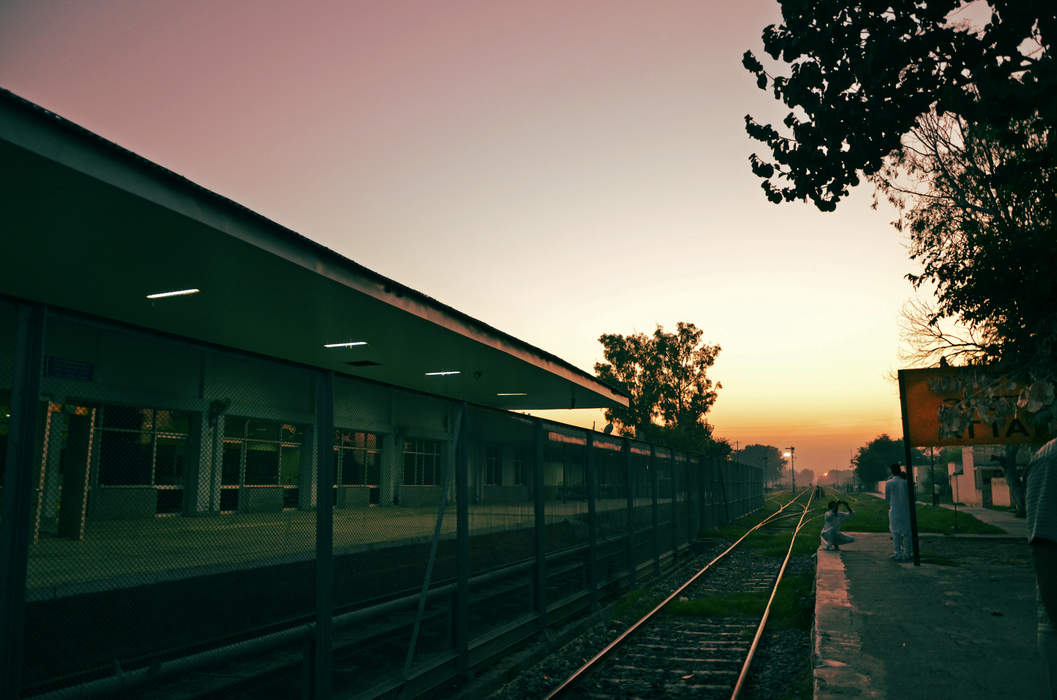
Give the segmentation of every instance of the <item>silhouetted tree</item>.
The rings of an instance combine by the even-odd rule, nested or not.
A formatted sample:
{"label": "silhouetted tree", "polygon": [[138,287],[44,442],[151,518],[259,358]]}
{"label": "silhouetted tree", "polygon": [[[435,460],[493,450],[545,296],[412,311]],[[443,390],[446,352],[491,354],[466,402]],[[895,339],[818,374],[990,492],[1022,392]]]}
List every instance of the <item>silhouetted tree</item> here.
{"label": "silhouetted tree", "polygon": [[737,453],[737,461],[746,464],[758,467],[763,470],[763,479],[765,483],[781,481],[786,461],[781,450],[771,445],[755,444],[749,444]]}
{"label": "silhouetted tree", "polygon": [[[921,273],[907,276],[916,287],[924,286],[935,291],[937,303],[933,308],[918,307],[916,331],[911,338],[918,348],[960,363],[999,365],[1008,373],[1044,379],[1057,360],[1057,312],[1050,300],[1057,297],[1057,227],[1057,167],[1043,165],[1050,136],[1039,119],[1023,122],[1016,127],[1022,138],[1014,144],[990,138],[990,129],[974,126],[959,116],[929,114],[921,118],[907,139],[909,146],[894,156],[874,180],[902,212],[898,224],[909,236],[911,258],[921,263]],[[955,320],[955,328],[943,328],[945,318]]]}
{"label": "silhouetted tree", "polygon": [[[872,483],[886,480],[890,475],[889,466],[894,463],[903,464],[905,459],[903,440],[894,440],[886,434],[882,434],[859,449],[852,462],[855,466],[855,471],[862,483]],[[920,450],[912,450],[912,457],[914,464],[926,463],[926,458]]]}
{"label": "silhouetted tree", "polygon": [[619,434],[651,440],[661,440],[673,446],[703,451],[712,440],[712,427],[706,420],[707,413],[716,400],[720,384],[712,382],[707,375],[721,349],[718,345],[710,345],[700,342],[703,334],[693,323],[678,322],[675,333],[666,333],[660,324],[651,336],[640,333],[630,335],[604,334],[598,340],[603,345],[605,362],[595,364],[596,375],[602,380],[628,393],[630,398],[628,407],[606,409],[605,416]]}
{"label": "silhouetted tree", "polygon": [[[784,131],[746,116],[748,135],[770,147],[772,161],[751,157],[753,172],[763,179],[762,186],[771,202],[810,200],[821,210],[831,210],[866,175],[878,174],[888,156],[905,148],[902,140],[927,114],[956,115],[975,126],[992,130],[999,141],[1010,135],[1015,145],[1019,137],[1007,127],[1012,123],[1038,119],[1049,133],[1057,122],[1057,74],[1051,49],[1057,30],[1057,20],[1051,0],[986,0],[992,15],[984,28],[951,21],[963,7],[963,0],[893,0],[883,3],[836,0],[780,0],[783,22],[763,29],[764,50],[771,58],[789,66],[789,75],[772,76],[750,50],[744,54],[743,65],[755,75],[758,87],[772,90],[775,97],[791,109],[783,121]],[[1053,164],[1053,141],[1046,145],[1047,163]]]}
{"label": "silhouetted tree", "polygon": [[[992,365],[1026,386],[1016,410],[1036,414],[1033,421],[1057,428],[1053,386],[1057,376],[1057,287],[1057,63],[1051,48],[1057,32],[1057,15],[1050,0],[987,0],[990,18],[984,27],[956,21],[963,0],[899,0],[887,3],[847,3],[834,0],[780,0],[784,23],[764,29],[764,48],[771,57],[790,66],[789,76],[771,76],[751,51],[742,60],[762,88],[772,88],[776,98],[792,109],[784,121],[785,131],[746,116],[748,134],[770,147],[771,162],[752,155],[750,162],[770,201],[811,200],[820,210],[831,210],[863,177],[871,181],[901,210],[898,226],[909,233],[910,257],[921,264],[921,273],[907,275],[913,285],[935,291],[936,304],[911,307],[905,315],[917,358]],[[980,406],[951,406],[966,419]]]}

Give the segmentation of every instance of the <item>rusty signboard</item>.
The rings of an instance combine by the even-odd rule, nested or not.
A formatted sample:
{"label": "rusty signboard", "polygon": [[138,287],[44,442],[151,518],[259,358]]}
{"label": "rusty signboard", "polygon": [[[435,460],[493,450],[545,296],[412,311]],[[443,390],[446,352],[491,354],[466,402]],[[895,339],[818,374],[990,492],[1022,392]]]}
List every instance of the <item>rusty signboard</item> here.
{"label": "rusty signboard", "polygon": [[[1023,387],[1011,380],[979,368],[947,367],[948,368],[900,370],[898,374],[905,438],[912,446],[959,446],[1039,443],[1044,437],[1027,418],[1014,409]],[[962,407],[978,405],[967,413]]]}

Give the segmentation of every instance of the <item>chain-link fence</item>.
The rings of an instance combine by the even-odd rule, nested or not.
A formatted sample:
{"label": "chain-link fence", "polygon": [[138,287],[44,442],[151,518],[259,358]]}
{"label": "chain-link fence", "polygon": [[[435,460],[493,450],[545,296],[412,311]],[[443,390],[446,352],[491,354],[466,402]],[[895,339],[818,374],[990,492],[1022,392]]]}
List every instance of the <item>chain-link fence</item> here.
{"label": "chain-link fence", "polygon": [[[413,695],[457,677],[544,630],[577,619],[649,575],[668,567],[704,527],[716,526],[758,506],[763,494],[757,471],[623,438],[214,347],[66,312],[48,311],[41,332],[35,451],[23,461],[29,466],[25,595],[8,595],[24,612],[20,686],[24,697],[109,697],[124,687],[149,686],[154,698],[266,692],[285,697],[330,697],[330,689],[370,697],[398,691]],[[15,354],[20,342],[15,303],[0,299],[0,485],[6,492],[14,466],[6,461],[16,381]]]}

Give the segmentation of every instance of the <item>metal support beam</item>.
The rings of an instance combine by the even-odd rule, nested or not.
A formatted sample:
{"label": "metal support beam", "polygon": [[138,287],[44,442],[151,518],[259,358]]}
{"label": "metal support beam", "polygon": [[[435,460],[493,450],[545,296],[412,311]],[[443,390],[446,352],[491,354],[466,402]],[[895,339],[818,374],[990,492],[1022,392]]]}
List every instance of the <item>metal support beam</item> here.
{"label": "metal support beam", "polygon": [[590,597],[592,611],[597,610],[599,605],[597,564],[598,556],[597,546],[598,536],[597,511],[598,483],[597,466],[594,447],[594,437],[592,432],[587,432],[584,458],[585,478],[588,502],[588,538],[589,542],[587,566],[587,581]]}
{"label": "metal support beam", "polygon": [[628,586],[632,587],[635,583],[635,566],[633,544],[635,530],[634,515],[635,506],[634,499],[633,474],[630,439],[623,438],[623,449],[625,473],[626,495],[626,528],[627,534],[625,548],[625,557],[626,569],[629,575]]}
{"label": "metal support beam", "polygon": [[457,565],[455,619],[455,646],[457,654],[457,672],[462,680],[468,679],[470,673],[469,662],[469,622],[470,594],[469,578],[470,558],[470,541],[468,457],[465,438],[467,432],[465,414],[467,405],[463,403],[456,421],[454,448],[456,515],[456,559]]}
{"label": "metal support beam", "polygon": [[651,491],[651,516],[654,570],[655,574],[659,575],[661,570],[660,565],[660,556],[661,552],[659,524],[659,472],[655,446],[651,444],[649,463]]}
{"label": "metal support beam", "polygon": [[547,593],[546,536],[544,478],[544,433],[542,421],[537,420],[535,424],[533,459],[534,534],[535,575],[534,596],[534,606],[541,632],[547,629]]}
{"label": "metal support beam", "polygon": [[[456,460],[455,451],[457,444],[453,444],[445,460],[445,468],[441,483],[441,495],[423,581],[418,600],[417,611],[405,660],[403,675],[405,683],[411,678],[411,672],[418,639],[432,582],[432,576],[443,523]],[[463,403],[456,418],[453,443],[458,443],[465,406]]]}
{"label": "metal support beam", "polygon": [[726,485],[727,477],[728,463],[724,460],[719,463],[717,471],[719,478],[720,491],[723,505],[724,521],[724,525],[731,522],[729,507],[729,502]]}
{"label": "metal support beam", "polygon": [[34,467],[38,428],[37,420],[42,363],[45,307],[39,305],[19,304],[17,308],[11,405],[3,494],[3,517],[0,523],[0,640],[0,698],[20,698],[24,631],[24,611],[29,540],[31,535],[31,507]]}
{"label": "metal support beam", "polygon": [[332,626],[334,575],[333,552],[333,502],[334,464],[333,445],[334,431],[333,372],[323,371],[316,374],[316,419],[315,426],[317,469],[316,566],[316,614],[314,654],[314,683],[312,696],[317,700],[329,700],[332,693]]}
{"label": "metal support beam", "polygon": [[670,450],[670,456],[668,462],[670,490],[670,523],[673,561],[678,561],[679,541],[679,516],[678,499],[680,483],[677,477],[678,471],[678,464],[674,450]]}

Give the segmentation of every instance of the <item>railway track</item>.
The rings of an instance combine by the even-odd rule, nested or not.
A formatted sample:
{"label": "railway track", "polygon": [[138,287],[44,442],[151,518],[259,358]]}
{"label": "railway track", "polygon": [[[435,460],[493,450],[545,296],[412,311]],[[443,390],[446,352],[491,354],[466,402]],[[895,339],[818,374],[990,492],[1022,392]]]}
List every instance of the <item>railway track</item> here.
{"label": "railway track", "polygon": [[[545,697],[549,698],[658,698],[663,697],[738,698],[745,686],[756,649],[766,625],[774,597],[790,559],[796,536],[808,520],[813,490],[805,490],[749,530],[566,679]],[[784,558],[760,555],[742,545],[752,536],[786,539]],[[766,605],[757,619],[727,614],[731,607],[746,609],[766,598]]]}

